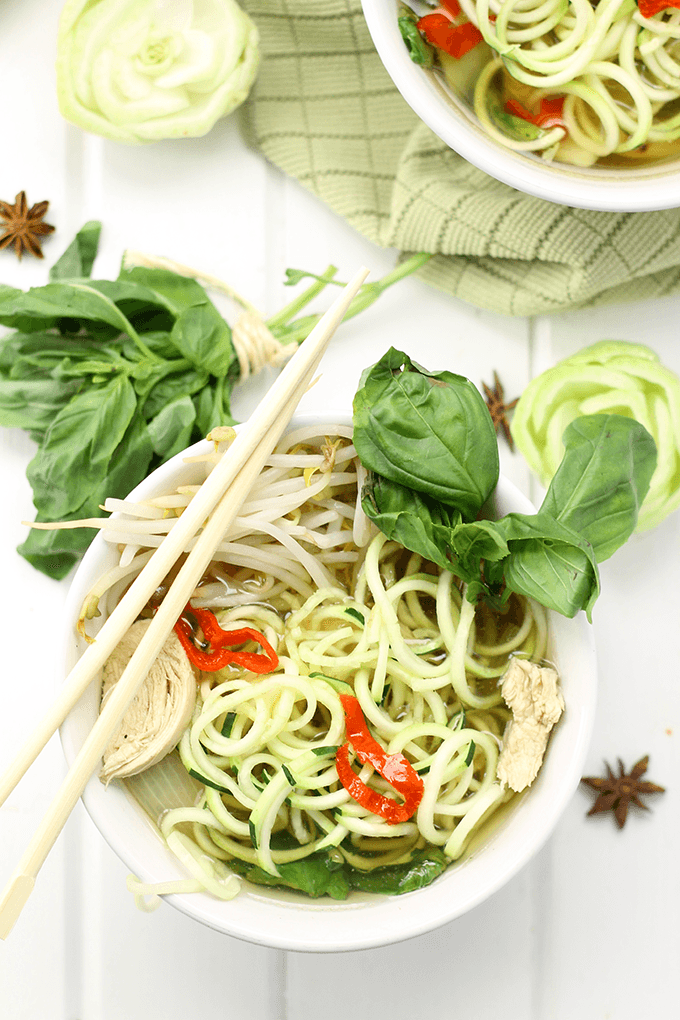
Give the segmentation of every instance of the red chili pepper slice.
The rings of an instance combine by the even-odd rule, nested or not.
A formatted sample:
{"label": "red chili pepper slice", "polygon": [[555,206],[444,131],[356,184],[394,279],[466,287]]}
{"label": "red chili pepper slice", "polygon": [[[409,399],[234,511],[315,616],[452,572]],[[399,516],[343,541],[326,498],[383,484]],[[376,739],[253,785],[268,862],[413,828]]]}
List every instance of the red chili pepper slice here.
{"label": "red chili pepper slice", "polygon": [[440,6],[448,12],[454,18],[459,16],[461,12],[461,7],[457,0],[440,0]]}
{"label": "red chili pepper slice", "polygon": [[540,104],[540,110],[537,121],[538,125],[545,128],[554,126],[558,124],[563,125],[563,117],[564,97],[560,96],[546,96],[541,99]]}
{"label": "red chili pepper slice", "polygon": [[[369,733],[364,716],[357,698],[349,695],[339,695],[345,714],[348,742],[341,746],[336,753],[336,765],[340,781],[353,799],[373,813],[381,816],[390,824],[397,824],[408,820],[415,812],[423,796],[423,781],[405,757],[401,754],[388,755],[386,751]],[[382,795],[366,785],[352,769],[349,757],[350,743],[361,763],[369,764],[393,786],[404,799],[403,805]]]}
{"label": "red chili pepper slice", "polygon": [[[202,671],[211,672],[219,670],[230,664],[236,664],[258,674],[263,674],[273,671],[278,665],[278,657],[272,647],[263,635],[255,629],[247,627],[227,632],[221,628],[214,614],[210,610],[193,608],[188,602],[183,614],[174,626],[175,631],[190,661]],[[196,646],[192,639],[193,630],[184,614],[189,614],[195,617],[209,645],[209,649],[203,649]],[[255,641],[262,647],[264,654],[250,652],[234,651],[233,647],[242,644],[249,640]]]}
{"label": "red chili pepper slice", "polygon": [[537,126],[545,128],[563,124],[563,113],[564,97],[557,96],[541,97],[539,113],[533,114],[517,101],[513,99],[507,100],[505,104],[506,112],[523,119]]}
{"label": "red chili pepper slice", "polygon": [[446,15],[434,13],[420,18],[417,23],[417,27],[425,36],[428,42],[452,56],[459,59],[481,42],[484,38],[478,28],[469,21],[455,26]]}
{"label": "red chili pepper slice", "polygon": [[638,8],[641,15],[645,18],[650,18],[668,8],[680,8],[680,0],[638,0]]}

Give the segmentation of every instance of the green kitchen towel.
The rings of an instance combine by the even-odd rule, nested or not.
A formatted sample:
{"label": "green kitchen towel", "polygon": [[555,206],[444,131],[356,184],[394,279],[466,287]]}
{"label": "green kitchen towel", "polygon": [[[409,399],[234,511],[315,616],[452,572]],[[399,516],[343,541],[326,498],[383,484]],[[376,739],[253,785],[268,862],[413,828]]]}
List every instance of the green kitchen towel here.
{"label": "green kitchen towel", "polygon": [[625,214],[588,211],[559,206],[528,196],[492,179],[451,150],[416,117],[389,78],[375,50],[363,18],[360,0],[241,0],[261,32],[262,64],[244,114],[250,139],[268,159],[301,182],[363,234],[381,246],[435,253],[419,274],[433,284],[477,306],[512,315],[533,315],[572,307],[662,296],[680,290],[680,210]]}

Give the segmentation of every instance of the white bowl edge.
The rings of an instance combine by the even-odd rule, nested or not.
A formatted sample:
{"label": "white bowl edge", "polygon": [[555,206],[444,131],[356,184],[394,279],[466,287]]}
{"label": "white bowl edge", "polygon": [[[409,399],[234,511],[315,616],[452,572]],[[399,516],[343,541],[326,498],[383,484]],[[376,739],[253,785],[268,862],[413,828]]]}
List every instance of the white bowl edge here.
{"label": "white bowl edge", "polygon": [[[415,937],[457,918],[487,898],[514,876],[546,842],[579,783],[593,726],[596,696],[595,648],[592,630],[581,613],[572,621],[550,614],[567,707],[563,718],[552,735],[547,759],[529,795],[521,800],[479,849],[448,869],[428,888],[395,897],[352,894],[348,901],[313,900],[286,891],[244,888],[234,900],[224,902],[205,894],[178,894],[165,897],[175,908],[214,929],[249,942],[280,949],[313,952],[335,952],[377,947]],[[183,878],[187,875],[124,787],[113,782],[106,790],[95,775],[82,795],[87,811],[110,846],[131,871],[143,881],[154,882]],[[85,594],[101,570],[103,539],[97,535],[77,571],[66,601],[63,661],[65,677],[78,655],[73,629]],[[64,723],[60,731],[66,760],[71,764],[95,720],[98,709],[98,688],[95,682]],[[180,454],[151,474],[130,493],[134,498],[168,490],[186,470]],[[534,512],[530,503],[509,480],[501,478],[495,496],[500,511]],[[295,416],[290,426],[317,422],[321,425],[351,421],[346,412],[330,411]],[[558,778],[556,793],[540,794],[554,776]],[[194,452],[207,444],[200,443],[190,449]]]}
{"label": "white bowl edge", "polygon": [[515,189],[556,204],[599,211],[628,212],[661,210],[680,206],[680,161],[635,169],[607,170],[603,168],[585,169],[554,164],[504,148],[484,132],[473,113],[463,102],[451,99],[432,73],[415,64],[410,58],[397,24],[398,5],[395,0],[362,0],[363,13],[376,49],[388,73],[405,100],[419,117],[443,141],[468,161],[491,176]]}

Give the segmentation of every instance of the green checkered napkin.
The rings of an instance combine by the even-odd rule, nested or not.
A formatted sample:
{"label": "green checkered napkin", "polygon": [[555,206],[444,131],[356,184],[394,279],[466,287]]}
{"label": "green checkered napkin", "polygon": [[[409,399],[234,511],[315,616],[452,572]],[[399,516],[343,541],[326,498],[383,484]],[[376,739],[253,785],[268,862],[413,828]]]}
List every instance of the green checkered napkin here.
{"label": "green checkered napkin", "polygon": [[507,314],[531,315],[572,307],[666,295],[680,290],[680,210],[627,214],[586,211],[555,205],[523,194],[485,175],[451,150],[422,124],[404,101],[381,64],[366,27],[359,0],[241,0],[259,27],[262,43],[262,67],[244,114],[251,140],[274,163],[301,182],[374,243],[408,252],[429,251],[436,256],[419,272],[429,282],[473,304]]}

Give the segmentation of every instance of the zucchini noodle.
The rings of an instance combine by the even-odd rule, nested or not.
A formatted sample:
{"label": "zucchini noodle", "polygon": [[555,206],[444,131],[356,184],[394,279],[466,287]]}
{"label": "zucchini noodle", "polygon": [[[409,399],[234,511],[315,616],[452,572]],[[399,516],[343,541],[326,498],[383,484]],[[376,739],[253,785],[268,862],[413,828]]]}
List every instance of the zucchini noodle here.
{"label": "zucchini noodle", "polygon": [[[649,18],[642,17],[634,0],[487,0],[460,0],[461,16],[451,16],[455,25],[464,19],[478,28],[483,38],[474,58],[481,66],[468,95],[469,74],[461,62],[442,53],[441,68],[452,89],[470,101],[482,127],[494,139],[510,149],[580,166],[594,165],[627,166],[670,158],[680,150],[680,123],[680,11],[670,7]],[[561,114],[544,118],[541,103],[547,97],[564,100]]]}
{"label": "zucchini noodle", "polygon": [[[176,753],[127,782],[191,877],[175,885],[146,886],[131,878],[130,886],[139,896],[200,888],[226,899],[236,894],[243,876],[267,885],[286,880],[286,868],[323,857],[330,868],[360,875],[385,872],[438,852],[443,866],[461,856],[491,816],[515,796],[496,776],[499,748],[510,716],[497,684],[513,655],[540,661],[546,656],[548,635],[546,610],[514,595],[502,613],[467,601],[460,581],[377,532],[360,510],[358,482],[364,475],[351,442],[351,429],[333,425],[329,436],[319,435],[317,426],[288,433],[260,476],[192,598],[194,606],[211,608],[224,628],[251,626],[263,634],[279,654],[275,672],[258,676],[237,665],[198,675],[196,709],[177,749],[189,785],[178,793]],[[373,736],[389,754],[405,754],[425,786],[419,806],[410,820],[391,824],[354,800],[339,781],[334,754],[347,739],[341,693],[352,689]],[[114,604],[145,560],[148,549],[168,533],[197,488],[192,486],[146,502],[111,501],[119,516],[98,521],[105,539],[119,545],[121,566],[110,571],[86,599],[87,617]],[[368,764],[357,771],[362,781],[387,798],[396,791]],[[163,782],[174,794],[163,801]]]}

